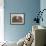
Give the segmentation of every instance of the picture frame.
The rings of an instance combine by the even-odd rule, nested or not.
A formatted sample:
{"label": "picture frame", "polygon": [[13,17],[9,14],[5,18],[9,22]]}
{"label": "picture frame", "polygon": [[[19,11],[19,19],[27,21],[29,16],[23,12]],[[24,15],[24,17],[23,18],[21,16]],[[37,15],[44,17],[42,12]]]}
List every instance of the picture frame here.
{"label": "picture frame", "polygon": [[25,22],[25,14],[23,13],[10,13],[10,24],[14,25],[18,24],[16,25],[20,24],[24,24]]}

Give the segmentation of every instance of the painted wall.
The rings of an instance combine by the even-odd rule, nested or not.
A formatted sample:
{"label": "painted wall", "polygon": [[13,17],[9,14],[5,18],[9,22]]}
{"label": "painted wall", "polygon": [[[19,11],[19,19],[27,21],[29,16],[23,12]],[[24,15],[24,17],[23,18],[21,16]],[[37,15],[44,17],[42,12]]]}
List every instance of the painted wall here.
{"label": "painted wall", "polygon": [[[42,17],[43,15],[43,23],[41,20],[40,25],[42,25],[46,27],[46,10],[44,11]],[[46,0],[41,0],[40,3],[41,1],[40,6],[41,11],[44,9],[46,9]]]}
{"label": "painted wall", "polygon": [[[5,40],[10,41],[17,41],[21,38],[25,36],[28,32],[32,30],[32,25],[33,25],[37,24],[33,21],[34,17],[38,16],[36,14],[34,14],[40,10],[40,0],[4,0],[4,26],[5,30],[4,28],[5,32],[4,35],[5,33]],[[11,25],[10,22],[10,13],[24,13],[25,15],[25,24],[23,25]]]}

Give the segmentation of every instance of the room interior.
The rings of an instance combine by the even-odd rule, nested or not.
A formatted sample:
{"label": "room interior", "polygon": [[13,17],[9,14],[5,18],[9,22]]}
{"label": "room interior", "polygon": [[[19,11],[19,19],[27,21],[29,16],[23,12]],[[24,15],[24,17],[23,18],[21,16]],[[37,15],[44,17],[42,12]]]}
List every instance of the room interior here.
{"label": "room interior", "polygon": [[[46,46],[46,15],[45,17],[46,13],[46,5],[45,7],[46,3],[46,0],[1,0],[0,3],[0,46]],[[38,15],[38,16],[39,17],[40,16],[41,17],[40,15],[37,14],[39,13],[39,10],[41,15],[41,10],[42,11],[45,9],[44,13],[43,11],[42,17],[42,19],[40,18],[37,19],[40,19],[38,20],[36,19],[34,22],[34,18],[36,18],[37,16]],[[12,18],[15,17],[14,19]],[[38,21],[40,22],[37,22]],[[29,32],[30,32],[30,33],[29,34]]]}

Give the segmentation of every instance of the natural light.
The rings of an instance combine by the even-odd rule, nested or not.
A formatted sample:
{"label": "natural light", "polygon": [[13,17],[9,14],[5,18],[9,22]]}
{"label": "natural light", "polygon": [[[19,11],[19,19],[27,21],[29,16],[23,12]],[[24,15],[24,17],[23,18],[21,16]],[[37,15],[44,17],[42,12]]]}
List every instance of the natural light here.
{"label": "natural light", "polygon": [[4,40],[4,1],[2,0],[0,0],[0,42],[3,42]]}

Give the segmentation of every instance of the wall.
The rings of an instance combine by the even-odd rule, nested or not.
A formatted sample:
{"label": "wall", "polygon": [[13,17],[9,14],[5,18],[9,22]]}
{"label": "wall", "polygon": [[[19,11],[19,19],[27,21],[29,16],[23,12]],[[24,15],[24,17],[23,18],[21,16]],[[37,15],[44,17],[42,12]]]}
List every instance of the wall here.
{"label": "wall", "polygon": [[[25,36],[28,32],[32,30],[32,25],[33,25],[37,24],[33,21],[34,17],[38,16],[36,14],[34,14],[40,10],[40,0],[4,0],[4,30],[5,34],[4,32],[5,38],[5,40],[10,41],[17,41],[21,38]],[[23,25],[11,25],[10,22],[10,13],[24,13],[25,15],[25,24]]]}
{"label": "wall", "polygon": [[[41,20],[40,25],[41,25],[46,27],[46,10],[43,12],[42,18],[43,16],[43,23]],[[44,8],[45,10],[46,8],[46,0],[41,0],[40,3],[41,1],[40,6],[41,12]]]}

